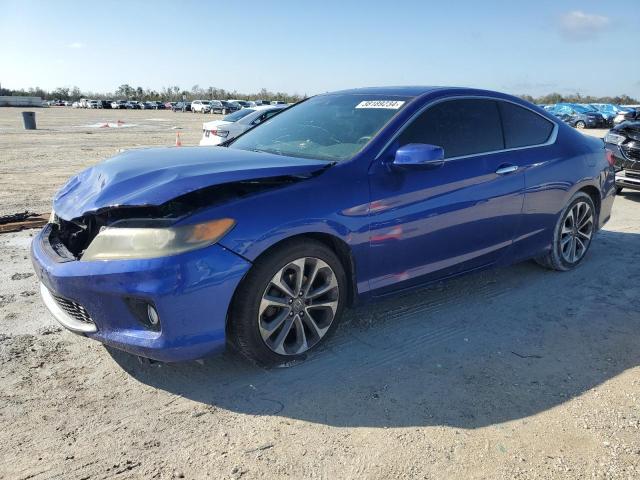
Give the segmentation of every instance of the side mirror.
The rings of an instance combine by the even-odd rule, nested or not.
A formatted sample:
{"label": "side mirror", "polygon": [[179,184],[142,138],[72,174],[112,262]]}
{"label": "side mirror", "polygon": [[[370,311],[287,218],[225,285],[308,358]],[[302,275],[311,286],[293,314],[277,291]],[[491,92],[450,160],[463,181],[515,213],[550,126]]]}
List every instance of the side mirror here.
{"label": "side mirror", "polygon": [[429,168],[433,168],[442,166],[444,162],[444,149],[439,146],[428,144],[408,144],[401,147],[396,151],[393,165],[401,167],[408,167],[412,166]]}

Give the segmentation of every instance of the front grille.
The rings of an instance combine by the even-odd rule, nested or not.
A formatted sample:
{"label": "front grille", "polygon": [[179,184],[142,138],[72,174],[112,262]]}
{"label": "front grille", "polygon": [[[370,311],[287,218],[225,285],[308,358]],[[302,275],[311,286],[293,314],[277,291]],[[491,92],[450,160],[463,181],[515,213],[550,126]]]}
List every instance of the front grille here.
{"label": "front grille", "polygon": [[622,146],[622,150],[625,156],[630,159],[637,161],[640,161],[640,150],[635,148],[631,148],[624,146]]}
{"label": "front grille", "polygon": [[76,302],[72,301],[56,295],[52,294],[52,295],[62,310],[75,319],[81,322],[89,324],[95,324],[84,307]]}
{"label": "front grille", "polygon": [[640,171],[636,172],[627,170],[626,172],[625,170],[625,176],[627,177],[640,179]]}

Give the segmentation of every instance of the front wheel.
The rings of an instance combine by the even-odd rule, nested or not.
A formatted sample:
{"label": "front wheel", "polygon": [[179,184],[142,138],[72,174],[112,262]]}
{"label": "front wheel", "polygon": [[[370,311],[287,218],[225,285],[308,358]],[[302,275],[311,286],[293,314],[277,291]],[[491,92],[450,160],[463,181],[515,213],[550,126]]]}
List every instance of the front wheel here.
{"label": "front wheel", "polygon": [[574,268],[582,262],[590,246],[597,224],[597,213],[593,202],[590,196],[583,192],[577,192],[561,213],[555,227],[551,250],[543,256],[536,259],[539,264],[547,268],[560,271],[566,271]]}
{"label": "front wheel", "polygon": [[287,243],[257,260],[239,287],[233,300],[228,321],[229,340],[247,357],[258,364],[266,366],[284,365],[304,359],[308,352],[318,347],[336,329],[346,298],[346,275],[340,260],[332,250],[320,242],[306,240]]}
{"label": "front wheel", "polygon": [[577,121],[579,122],[576,122],[576,128],[579,129],[584,129],[586,126],[585,122],[581,121]]}
{"label": "front wheel", "polygon": [[623,187],[619,186],[617,186],[616,189],[616,194],[620,194],[623,190]]}

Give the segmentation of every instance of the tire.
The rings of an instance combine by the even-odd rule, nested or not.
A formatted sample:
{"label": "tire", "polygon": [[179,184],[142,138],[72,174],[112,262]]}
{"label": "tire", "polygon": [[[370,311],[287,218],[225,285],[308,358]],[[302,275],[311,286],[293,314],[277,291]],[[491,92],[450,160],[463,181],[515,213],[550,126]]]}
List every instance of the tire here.
{"label": "tire", "polygon": [[620,194],[623,191],[623,187],[619,186],[617,186],[616,189],[616,195]]}
{"label": "tire", "polygon": [[[338,325],[347,296],[347,281],[344,268],[336,254],[324,244],[310,239],[286,242],[257,260],[237,289],[232,302],[227,323],[227,330],[230,343],[252,362],[267,367],[291,365],[305,359],[309,352],[316,349],[330,337]],[[298,286],[296,272],[300,272],[302,266],[303,273],[300,291],[295,292]],[[293,291],[294,296],[286,294],[284,286]],[[313,294],[327,290],[311,299]]]}
{"label": "tire", "polygon": [[[585,259],[596,231],[596,226],[598,222],[597,212],[590,196],[583,192],[577,192],[568,204],[562,211],[554,228],[551,250],[544,255],[536,259],[537,263],[546,268],[559,271],[567,271],[576,267]],[[572,222],[569,217],[578,217],[578,224],[573,228]],[[589,209],[585,214],[584,210],[585,206]],[[572,248],[574,256],[572,261]]]}
{"label": "tire", "polygon": [[581,121],[577,121],[575,125],[577,129],[584,129],[586,126],[585,122]]}

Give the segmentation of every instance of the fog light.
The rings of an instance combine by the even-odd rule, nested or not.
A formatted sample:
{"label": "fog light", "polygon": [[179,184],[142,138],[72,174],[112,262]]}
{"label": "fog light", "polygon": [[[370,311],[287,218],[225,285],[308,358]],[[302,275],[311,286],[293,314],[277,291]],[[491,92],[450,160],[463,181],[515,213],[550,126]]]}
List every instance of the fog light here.
{"label": "fog light", "polygon": [[153,304],[146,299],[134,298],[129,297],[124,299],[134,317],[137,320],[147,329],[155,331],[160,331],[161,326],[158,312]]}
{"label": "fog light", "polygon": [[158,313],[154,307],[148,303],[147,308],[147,313],[149,321],[150,324],[155,327],[159,324],[159,317]]}

